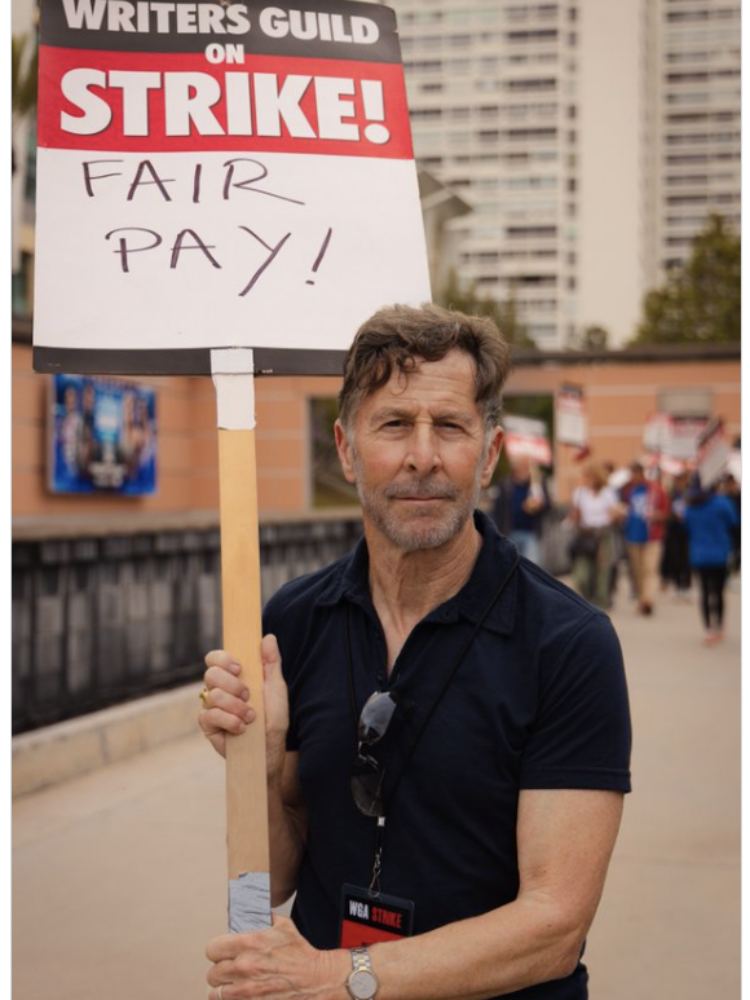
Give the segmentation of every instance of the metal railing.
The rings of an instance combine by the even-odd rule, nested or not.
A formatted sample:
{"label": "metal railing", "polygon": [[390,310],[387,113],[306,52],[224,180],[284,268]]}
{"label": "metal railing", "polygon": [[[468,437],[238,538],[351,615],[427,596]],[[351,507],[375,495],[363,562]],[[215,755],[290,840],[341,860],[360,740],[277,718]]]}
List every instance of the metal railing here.
{"label": "metal railing", "polygon": [[[13,542],[12,591],[12,725],[14,734],[76,716],[198,678],[204,670],[202,655],[221,644],[220,536],[218,528],[199,530],[170,530],[108,536],[19,540]],[[361,520],[354,514],[349,518],[263,524],[260,528],[261,582],[264,601],[288,580],[326,565],[350,549],[361,533]]]}

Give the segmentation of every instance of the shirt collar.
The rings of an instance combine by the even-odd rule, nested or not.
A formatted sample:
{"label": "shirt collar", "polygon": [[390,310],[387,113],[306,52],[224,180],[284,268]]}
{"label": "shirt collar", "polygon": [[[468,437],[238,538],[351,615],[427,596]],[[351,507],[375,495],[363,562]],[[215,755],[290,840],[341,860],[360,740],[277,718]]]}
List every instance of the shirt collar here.
{"label": "shirt collar", "polygon": [[[429,621],[450,624],[463,618],[475,624],[479,621],[503,580],[513,567],[517,556],[517,549],[509,539],[501,535],[493,522],[486,514],[477,510],[474,514],[475,524],[484,540],[470,578],[458,593],[435,609],[425,619]],[[321,605],[334,605],[345,599],[370,610],[372,605],[368,582],[369,560],[366,540],[363,536],[354,549],[340,564],[338,573],[332,578],[329,586],[319,599]],[[518,585],[518,574],[514,572],[501,595],[486,614],[483,626],[500,634],[512,634],[515,619]]]}

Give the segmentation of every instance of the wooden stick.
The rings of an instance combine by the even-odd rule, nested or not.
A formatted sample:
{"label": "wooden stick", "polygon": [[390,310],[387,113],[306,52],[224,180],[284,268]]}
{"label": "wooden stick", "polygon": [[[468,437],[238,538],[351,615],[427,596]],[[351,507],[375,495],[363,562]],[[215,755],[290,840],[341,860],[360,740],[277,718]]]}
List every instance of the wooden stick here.
{"label": "wooden stick", "polygon": [[212,351],[212,366],[217,395],[220,493],[223,628],[223,645],[243,666],[242,678],[250,693],[250,703],[257,713],[256,721],[240,736],[227,737],[226,795],[229,896],[229,929],[236,932],[270,927],[270,858],[266,769],[265,722],[261,652],[262,625],[254,415],[254,381],[251,350]]}

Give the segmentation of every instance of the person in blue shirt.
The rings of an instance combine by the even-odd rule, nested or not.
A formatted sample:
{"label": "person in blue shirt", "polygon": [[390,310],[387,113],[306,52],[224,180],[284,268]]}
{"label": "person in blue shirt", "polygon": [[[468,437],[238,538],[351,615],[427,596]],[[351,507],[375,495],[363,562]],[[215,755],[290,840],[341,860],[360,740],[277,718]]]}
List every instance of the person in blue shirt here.
{"label": "person in blue shirt", "polygon": [[544,518],[550,508],[550,500],[546,483],[530,459],[526,457],[518,457],[511,461],[510,475],[499,482],[492,516],[500,531],[512,540],[521,554],[538,564],[542,563],[540,542]]}
{"label": "person in blue shirt", "polygon": [[[438,308],[395,306],[381,310],[361,326],[347,355],[335,439],[344,476],[359,489],[365,534],[352,553],[281,588],[265,606],[263,646],[272,904],[295,897],[291,920],[277,915],[270,929],[221,936],[208,945],[210,1000],[260,995],[274,1000],[300,995],[360,1000],[424,997],[584,1000],[589,994],[582,950],[601,895],[629,784],[630,718],[621,649],[609,617],[521,555],[476,506],[494,471],[501,450],[500,391],[509,370],[509,347],[492,321]],[[256,719],[230,650],[208,653],[200,728],[217,751]]]}
{"label": "person in blue shirt", "polygon": [[690,564],[699,577],[701,597],[701,611],[705,632],[704,643],[710,646],[723,641],[724,603],[724,594],[728,573],[729,560],[733,550],[733,531],[738,521],[735,507],[729,498],[702,487],[698,475],[693,480],[686,496],[687,504],[684,515],[688,538]]}

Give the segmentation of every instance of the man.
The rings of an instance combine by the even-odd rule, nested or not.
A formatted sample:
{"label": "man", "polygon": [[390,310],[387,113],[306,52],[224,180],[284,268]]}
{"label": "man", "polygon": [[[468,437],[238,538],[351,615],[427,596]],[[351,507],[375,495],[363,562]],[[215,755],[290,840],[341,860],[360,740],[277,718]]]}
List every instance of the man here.
{"label": "man", "polygon": [[638,613],[648,616],[653,613],[666,522],[669,514],[669,499],[659,480],[659,471],[655,469],[651,480],[647,480],[643,466],[636,461],[631,467],[631,480],[622,490],[628,506],[624,530],[629,560],[638,602]]}
{"label": "man", "polygon": [[513,541],[520,553],[537,564],[541,563],[540,540],[544,515],[551,508],[547,488],[537,469],[529,458],[520,456],[511,462],[510,476],[500,481],[493,509],[493,518],[499,529]]}
{"label": "man", "polygon": [[[587,997],[587,973],[579,958],[601,894],[629,783],[630,725],[620,647],[607,617],[525,559],[475,507],[481,490],[489,483],[500,452],[499,395],[509,369],[508,347],[491,321],[431,307],[383,309],[360,328],[347,358],[335,436],[344,475],[359,488],[365,535],[355,551],[327,568],[284,586],[266,607],[263,639],[273,905],[296,893],[292,921],[278,916],[268,931],[219,937],[208,946],[210,1000],[252,996],[374,999],[531,997],[547,999]],[[228,651],[207,655],[206,702],[199,724],[221,753],[227,733],[238,733],[254,719]],[[356,919],[377,911],[389,933],[367,949],[348,948],[383,936]]]}

